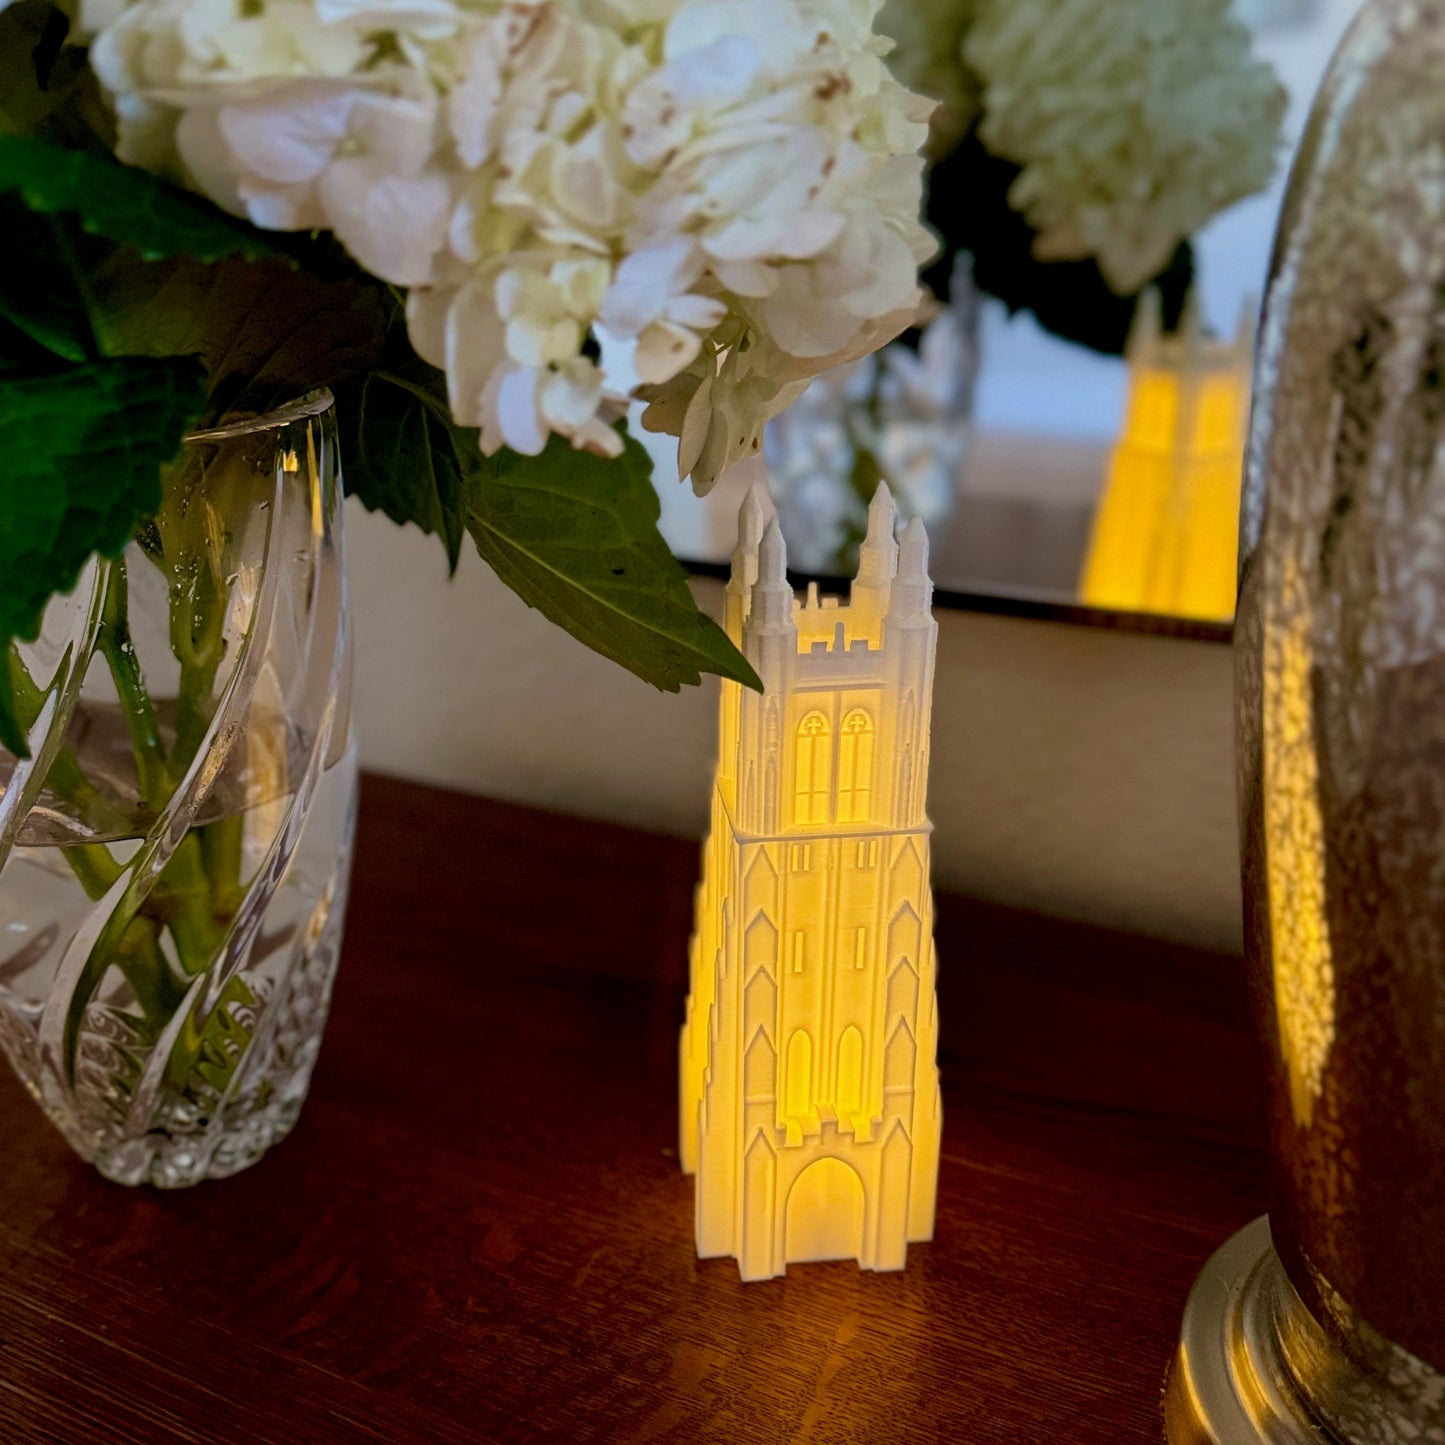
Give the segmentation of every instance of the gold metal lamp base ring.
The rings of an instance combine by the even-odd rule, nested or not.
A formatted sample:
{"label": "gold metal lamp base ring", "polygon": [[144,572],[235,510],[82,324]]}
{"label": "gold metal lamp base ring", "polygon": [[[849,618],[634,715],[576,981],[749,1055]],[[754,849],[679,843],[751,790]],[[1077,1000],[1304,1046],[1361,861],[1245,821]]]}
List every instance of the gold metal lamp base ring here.
{"label": "gold metal lamp base ring", "polygon": [[1325,1445],[1338,1439],[1313,1418],[1297,1391],[1279,1351],[1276,1327],[1278,1306],[1287,1293],[1299,1304],[1274,1250],[1267,1217],[1261,1216],[1236,1234],[1211,1257],[1197,1279],[1185,1306],[1179,1348],[1167,1380],[1164,1399],[1165,1433],[1169,1445],[1247,1445],[1263,1441],[1273,1445]]}

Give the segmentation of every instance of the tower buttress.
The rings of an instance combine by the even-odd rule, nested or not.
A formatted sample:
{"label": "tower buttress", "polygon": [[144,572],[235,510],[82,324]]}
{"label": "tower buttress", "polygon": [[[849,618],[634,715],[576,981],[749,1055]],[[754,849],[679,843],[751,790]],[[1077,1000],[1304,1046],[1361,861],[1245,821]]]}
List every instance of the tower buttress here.
{"label": "tower buttress", "polygon": [[731,574],[725,590],[725,629],[734,644],[741,644],[743,623],[748,611],[751,590],[758,577],[758,549],[770,513],[762,482],[755,482],[748,490],[739,513],[739,531],[737,544],[731,556]]}
{"label": "tower buttress", "polygon": [[894,782],[893,826],[907,828],[921,825],[925,819],[926,788],[937,627],[931,612],[932,583],[928,573],[928,541],[922,521],[915,516],[904,529],[899,548],[899,560],[889,610],[884,625],[884,650],[899,711]]}
{"label": "tower buttress", "polygon": [[743,626],[743,651],[764,685],[763,697],[749,691],[742,701],[739,731],[739,755],[760,760],[762,787],[739,801],[739,821],[743,827],[756,832],[776,832],[782,747],[777,713],[778,699],[786,697],[791,684],[797,656],[797,629],[794,617],[794,596],[786,576],[786,547],[775,516],[764,529],[758,552],[758,579],[752,589],[751,604]]}
{"label": "tower buttress", "polygon": [[928,574],[928,540],[922,521],[915,516],[905,527],[898,550],[898,563],[887,620],[889,629],[903,627],[932,628],[931,602],[933,585]]}

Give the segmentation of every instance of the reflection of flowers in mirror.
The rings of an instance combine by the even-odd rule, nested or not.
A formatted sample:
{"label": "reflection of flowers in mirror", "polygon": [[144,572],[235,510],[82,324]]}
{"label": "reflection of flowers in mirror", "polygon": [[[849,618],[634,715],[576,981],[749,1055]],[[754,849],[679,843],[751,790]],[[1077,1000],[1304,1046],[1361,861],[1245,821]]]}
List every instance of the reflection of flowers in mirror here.
{"label": "reflection of flowers in mirror", "polygon": [[770,484],[793,562],[803,571],[826,572],[850,568],[866,525],[867,505],[880,479],[886,480],[905,518],[919,517],[931,529],[950,515],[972,430],[973,390],[978,368],[977,297],[963,264],[955,269],[949,306],[939,308],[918,334],[916,349],[901,341],[850,366],[836,369],[813,381],[797,402],[769,425],[765,437]]}

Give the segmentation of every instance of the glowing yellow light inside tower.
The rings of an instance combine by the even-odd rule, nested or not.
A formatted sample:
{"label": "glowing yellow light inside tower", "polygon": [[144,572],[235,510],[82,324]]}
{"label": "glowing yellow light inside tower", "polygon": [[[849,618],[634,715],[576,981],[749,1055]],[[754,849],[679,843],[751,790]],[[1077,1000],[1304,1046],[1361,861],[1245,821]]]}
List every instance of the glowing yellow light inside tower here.
{"label": "glowing yellow light inside tower", "polygon": [[733,1255],[745,1281],[782,1274],[789,1262],[849,1257],[868,1269],[901,1269],[910,1242],[931,1239],[941,1138],[928,825],[924,805],[936,631],[931,612],[925,536],[916,521],[895,541],[892,498],[879,489],[850,598],[795,598],[785,578],[782,540],[757,491],[745,502],[724,623],[766,684],[762,697],[724,681],[720,715],[720,754],[691,954],[691,989],[680,1051],[681,1160],[696,1179],[696,1241],[700,1256]]}
{"label": "glowing yellow light inside tower", "polygon": [[1130,385],[1124,428],[1112,454],[1080,581],[1080,600],[1090,605],[1211,620],[1228,620],[1234,613],[1239,495],[1250,384],[1249,333],[1244,325],[1228,346],[1202,340],[1192,313],[1187,314],[1179,335],[1167,338],[1159,334],[1157,304],[1144,305],[1130,348]]}

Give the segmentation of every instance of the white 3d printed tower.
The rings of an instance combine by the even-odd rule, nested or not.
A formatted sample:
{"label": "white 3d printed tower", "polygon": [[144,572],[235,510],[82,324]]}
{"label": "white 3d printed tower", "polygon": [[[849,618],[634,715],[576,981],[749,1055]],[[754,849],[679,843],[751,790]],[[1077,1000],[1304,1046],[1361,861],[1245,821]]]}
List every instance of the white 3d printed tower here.
{"label": "white 3d printed tower", "polygon": [[696,1245],[700,1257],[735,1256],[744,1281],[781,1275],[790,1261],[850,1258],[871,1270],[903,1268],[909,1242],[932,1238],[941,1130],[929,835],[925,804],[936,636],[924,528],[916,518],[896,543],[894,501],[880,485],[848,603],[810,591],[799,603],[785,578],[785,545],[757,487],[745,500],[726,598],[725,626],[765,683],[763,695],[723,681],[719,759],[691,952],[691,989],[681,1043],[681,1161],[696,1178]]}

